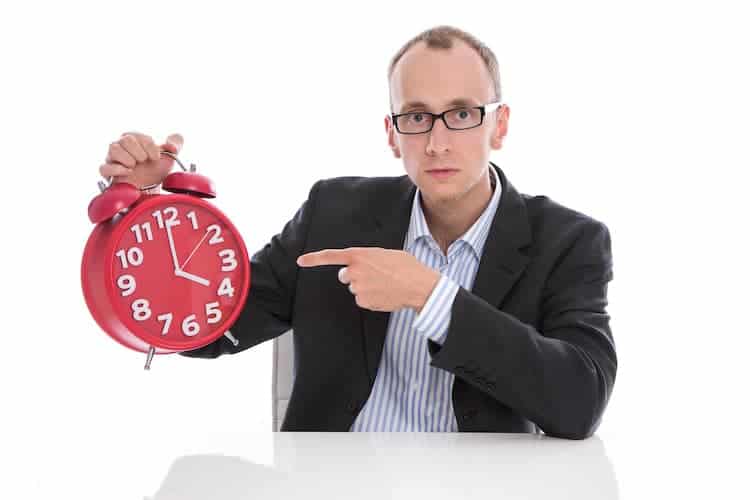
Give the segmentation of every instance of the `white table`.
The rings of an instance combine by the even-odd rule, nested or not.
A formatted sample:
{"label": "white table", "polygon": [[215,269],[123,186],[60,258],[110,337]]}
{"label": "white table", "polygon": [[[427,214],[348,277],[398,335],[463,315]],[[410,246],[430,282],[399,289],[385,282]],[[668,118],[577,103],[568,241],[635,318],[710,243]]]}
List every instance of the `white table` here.
{"label": "white table", "polygon": [[242,456],[204,453],[177,456],[166,471],[158,490],[146,494],[150,500],[215,500],[273,498],[416,499],[504,498],[545,499],[616,499],[618,495],[613,468],[598,437],[575,441],[523,434],[463,433],[312,433],[272,433],[273,465],[257,463]]}

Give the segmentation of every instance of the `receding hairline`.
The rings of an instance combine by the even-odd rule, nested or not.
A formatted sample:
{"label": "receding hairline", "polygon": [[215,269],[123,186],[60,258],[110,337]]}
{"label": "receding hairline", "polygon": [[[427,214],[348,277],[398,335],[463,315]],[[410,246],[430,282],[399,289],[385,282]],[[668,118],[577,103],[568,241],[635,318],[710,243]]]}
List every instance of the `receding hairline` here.
{"label": "receding hairline", "polygon": [[[453,26],[441,25],[423,31],[404,44],[392,58],[388,67],[389,100],[391,100],[390,93],[391,78],[396,66],[407,51],[419,43],[424,42],[427,48],[437,50],[448,50],[452,48],[456,40],[462,41],[471,47],[481,58],[491,77],[496,100],[501,100],[501,86],[497,59],[491,49],[477,38],[469,33]],[[391,101],[391,109],[393,104]]]}

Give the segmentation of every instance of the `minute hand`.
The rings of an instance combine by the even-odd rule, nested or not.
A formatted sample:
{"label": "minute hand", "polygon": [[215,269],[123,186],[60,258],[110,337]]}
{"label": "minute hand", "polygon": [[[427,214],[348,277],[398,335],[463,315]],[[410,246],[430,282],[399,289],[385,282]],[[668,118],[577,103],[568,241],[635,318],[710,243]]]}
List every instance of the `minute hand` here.
{"label": "minute hand", "polygon": [[165,221],[165,226],[168,238],[169,245],[175,273],[180,268],[176,254],[175,246],[171,232],[171,225]]}

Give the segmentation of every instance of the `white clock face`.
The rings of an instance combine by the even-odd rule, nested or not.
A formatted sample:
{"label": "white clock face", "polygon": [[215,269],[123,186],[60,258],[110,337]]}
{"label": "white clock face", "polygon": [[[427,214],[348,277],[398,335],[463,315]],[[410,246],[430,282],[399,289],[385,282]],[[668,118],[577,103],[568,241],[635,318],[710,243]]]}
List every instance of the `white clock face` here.
{"label": "white clock face", "polygon": [[133,333],[155,345],[180,349],[187,349],[199,345],[201,339],[220,329],[228,328],[227,320],[232,311],[241,306],[240,296],[249,274],[243,246],[235,235],[231,223],[218,213],[200,204],[180,201],[173,203],[161,203],[133,212],[138,214],[135,219],[129,220],[115,246],[111,268],[117,314]]}

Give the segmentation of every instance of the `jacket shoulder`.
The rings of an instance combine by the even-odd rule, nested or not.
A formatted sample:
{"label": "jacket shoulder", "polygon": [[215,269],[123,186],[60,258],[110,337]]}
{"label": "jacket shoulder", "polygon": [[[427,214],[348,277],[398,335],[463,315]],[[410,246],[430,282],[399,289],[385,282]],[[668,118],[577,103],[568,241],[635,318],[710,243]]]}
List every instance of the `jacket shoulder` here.
{"label": "jacket shoulder", "polygon": [[318,193],[316,206],[323,213],[349,214],[361,211],[369,211],[374,207],[395,199],[400,194],[411,186],[411,182],[407,175],[401,176],[382,176],[378,177],[346,176],[327,178],[319,180],[316,184]]}
{"label": "jacket shoulder", "polygon": [[577,233],[588,230],[608,231],[606,224],[597,218],[562,204],[547,196],[541,195],[531,195],[522,193],[521,196],[525,204],[530,224],[534,233],[545,232]]}
{"label": "jacket shoulder", "polygon": [[579,274],[586,268],[591,268],[598,272],[604,270],[606,279],[612,279],[612,252],[610,231],[605,223],[587,214],[564,205],[546,196],[533,196],[522,194],[525,202],[533,236],[534,246],[532,253],[546,262],[551,262],[553,267],[562,266],[569,269],[576,269]]}

